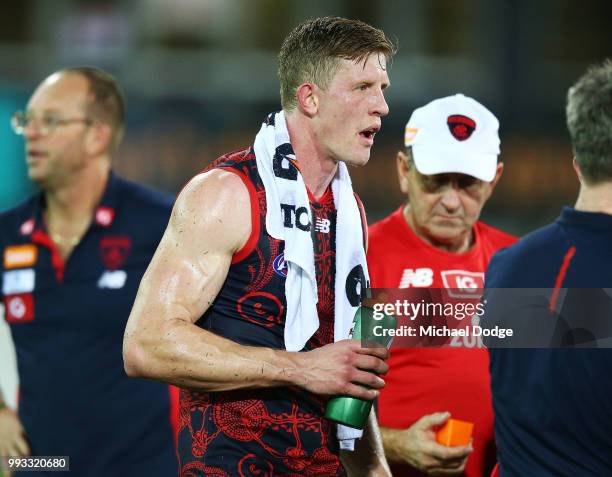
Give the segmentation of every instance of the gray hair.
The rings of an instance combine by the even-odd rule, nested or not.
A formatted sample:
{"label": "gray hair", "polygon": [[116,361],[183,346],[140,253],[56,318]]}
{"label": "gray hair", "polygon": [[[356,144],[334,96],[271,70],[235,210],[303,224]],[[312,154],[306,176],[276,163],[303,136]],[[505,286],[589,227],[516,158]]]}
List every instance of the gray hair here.
{"label": "gray hair", "polygon": [[586,183],[593,184],[612,180],[612,62],[609,58],[601,64],[593,66],[568,91],[566,108],[567,124],[571,139],[574,155]]}

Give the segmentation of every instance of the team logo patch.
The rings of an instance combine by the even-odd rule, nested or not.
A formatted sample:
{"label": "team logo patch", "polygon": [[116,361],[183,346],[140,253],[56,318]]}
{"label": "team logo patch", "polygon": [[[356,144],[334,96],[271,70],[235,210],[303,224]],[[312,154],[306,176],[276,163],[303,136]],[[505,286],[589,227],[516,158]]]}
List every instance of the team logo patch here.
{"label": "team logo patch", "polygon": [[20,294],[16,295],[4,296],[5,311],[6,321],[9,323],[24,323],[33,321],[34,317],[34,303],[32,294]]}
{"label": "team logo patch", "polygon": [[115,270],[121,267],[125,262],[129,254],[131,247],[131,239],[127,237],[105,237],[100,240],[100,249],[103,262],[106,268],[110,270]]}
{"label": "team logo patch", "polygon": [[459,141],[463,141],[468,139],[472,134],[476,127],[475,121],[468,117],[463,115],[452,115],[447,117],[447,124],[452,135]]}
{"label": "team logo patch", "polygon": [[24,244],[22,245],[17,245],[9,246],[4,249],[4,268],[6,269],[28,267],[32,266],[36,263],[38,248],[33,244]]}
{"label": "team logo patch", "polygon": [[284,278],[288,277],[287,276],[288,268],[284,258],[284,253],[282,253],[276,257],[273,262],[273,267],[276,274]]}
{"label": "team logo patch", "polygon": [[480,272],[470,272],[462,270],[449,270],[441,272],[443,283],[446,289],[450,289],[449,296],[457,298],[473,298],[477,299],[481,297],[484,286],[484,273]]}
{"label": "team logo patch", "polygon": [[405,130],[405,141],[404,139],[405,145],[409,144],[413,141],[417,134],[419,130],[418,128],[412,128],[406,127]]}

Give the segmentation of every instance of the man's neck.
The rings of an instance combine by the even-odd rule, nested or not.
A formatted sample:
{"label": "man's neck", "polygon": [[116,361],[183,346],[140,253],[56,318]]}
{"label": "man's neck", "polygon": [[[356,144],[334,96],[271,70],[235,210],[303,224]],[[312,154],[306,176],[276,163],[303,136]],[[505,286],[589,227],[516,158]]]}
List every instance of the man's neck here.
{"label": "man's neck", "polygon": [[580,211],[589,212],[603,213],[612,215],[612,181],[608,181],[599,184],[591,185],[582,184],[580,190],[577,201],[575,205],[575,209]]}
{"label": "man's neck", "polygon": [[64,258],[68,257],[74,247],[81,239],[91,224],[94,212],[102,197],[109,177],[110,161],[99,161],[94,165],[79,172],[78,177],[74,177],[67,183],[51,189],[44,190],[45,203],[44,218],[47,230],[51,238],[59,248]]}
{"label": "man's neck", "polygon": [[413,216],[410,211],[410,206],[406,205],[403,210],[403,215],[405,220],[416,236],[431,246],[445,252],[460,254],[467,252],[470,250],[474,243],[474,233],[472,228],[466,233],[451,239],[438,239],[428,234],[424,228],[418,226],[415,222]]}
{"label": "man's neck", "polygon": [[101,199],[105,189],[110,170],[110,167],[108,163],[101,161],[94,166],[88,167],[79,172],[78,177],[74,177],[68,182],[57,187],[46,189],[43,192],[46,204],[45,215],[50,217],[68,220],[76,220],[81,219],[85,216],[92,217],[95,208]]}
{"label": "man's neck", "polygon": [[315,198],[319,198],[325,193],[335,174],[338,166],[336,162],[322,151],[315,135],[307,119],[297,111],[285,114],[288,132],[292,146],[299,164],[301,175],[306,185]]}

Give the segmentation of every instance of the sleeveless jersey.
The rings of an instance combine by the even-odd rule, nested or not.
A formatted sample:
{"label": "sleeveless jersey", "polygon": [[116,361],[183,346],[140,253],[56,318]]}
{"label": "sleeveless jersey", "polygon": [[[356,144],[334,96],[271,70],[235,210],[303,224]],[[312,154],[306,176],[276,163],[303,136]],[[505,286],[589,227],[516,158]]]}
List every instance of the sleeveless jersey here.
{"label": "sleeveless jersey", "polygon": [[[200,392],[182,389],[180,398],[179,443],[180,475],[184,477],[207,476],[333,476],[346,475],[339,459],[335,426],[323,417],[326,398],[314,395],[296,387],[242,390],[223,392]],[[265,188],[257,171],[255,156],[251,148],[223,156],[208,167],[231,171],[241,178],[248,189],[251,203],[252,231],[248,242],[234,256],[223,286],[212,305],[196,324],[204,329],[244,345],[284,349],[284,327],[286,306],[285,287],[287,268],[284,262],[284,242],[270,237],[265,228],[266,206]],[[310,196],[313,215],[313,238],[318,295],[317,309],[321,326],[305,346],[308,350],[333,342],[336,214],[331,187],[327,191],[317,202]]]}

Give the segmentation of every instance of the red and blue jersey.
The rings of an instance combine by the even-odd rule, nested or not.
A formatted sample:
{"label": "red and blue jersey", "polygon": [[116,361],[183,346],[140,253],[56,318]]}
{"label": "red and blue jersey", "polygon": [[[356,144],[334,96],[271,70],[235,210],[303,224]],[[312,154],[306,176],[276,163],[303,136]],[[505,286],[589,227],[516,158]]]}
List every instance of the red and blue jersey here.
{"label": "red and blue jersey", "polygon": [[[497,349],[492,347],[490,351],[490,367],[500,477],[612,476],[612,432],[610,424],[612,417],[612,349]],[[612,288],[612,214],[591,213],[565,208],[556,222],[524,237],[515,245],[496,254],[491,260],[485,279],[486,290],[501,288],[527,288],[552,290],[551,301],[556,289],[608,289]],[[535,319],[552,320],[552,316],[545,313]],[[586,314],[591,303],[579,304]],[[513,327],[510,319],[503,325]],[[489,301],[495,296],[488,292]],[[496,304],[491,301],[486,309]]]}
{"label": "red and blue jersey", "polygon": [[[326,398],[314,395],[296,387],[266,388],[213,393],[181,390],[179,432],[180,476],[211,476],[222,477],[268,475],[283,476],[334,476],[346,475],[339,459],[335,426],[324,417]],[[250,194],[252,225],[251,235],[245,246],[235,254],[223,286],[213,304],[196,324],[202,328],[243,345],[284,349],[284,330],[286,306],[285,285],[287,270],[283,257],[284,242],[273,238],[266,232],[265,221],[267,208],[265,189],[256,167],[255,154],[249,149],[221,157],[211,167],[231,171],[242,179]],[[333,342],[336,214],[330,187],[319,200],[310,199],[314,225],[312,231],[318,292],[317,310],[321,326],[305,346],[308,350]]]}
{"label": "red and blue jersey", "polygon": [[93,222],[65,263],[46,231],[43,218],[44,200],[42,195],[34,196],[20,206],[0,214],[0,250],[2,257],[0,280],[5,313],[15,345],[20,383],[19,413],[34,455],[68,455],[73,475],[94,477],[121,476],[163,477],[176,474],[177,464],[172,434],[169,387],[159,383],[128,378],[124,371],[122,352],[123,333],[141,279],[158,245],[170,215],[172,203],[171,198],[120,178],[111,173],[102,199],[94,214]]}

